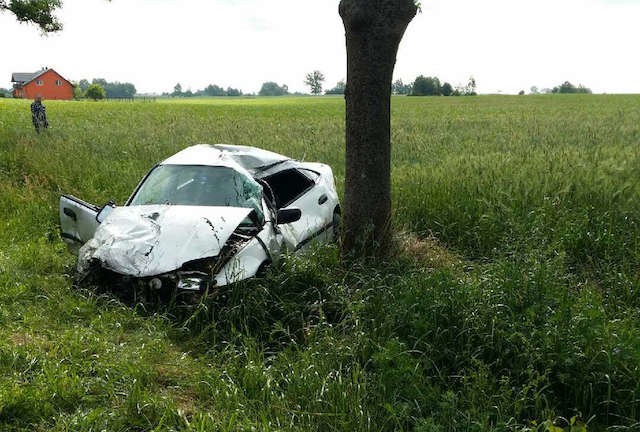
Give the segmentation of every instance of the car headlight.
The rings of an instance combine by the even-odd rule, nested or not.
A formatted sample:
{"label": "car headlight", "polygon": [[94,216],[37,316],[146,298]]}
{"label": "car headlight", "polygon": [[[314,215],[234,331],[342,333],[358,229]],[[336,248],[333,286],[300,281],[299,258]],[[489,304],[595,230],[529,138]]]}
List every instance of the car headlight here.
{"label": "car headlight", "polygon": [[176,285],[179,290],[198,291],[203,291],[207,289],[207,288],[216,284],[215,278],[214,280],[207,274],[203,272],[192,271],[190,272],[178,272],[178,281]]}
{"label": "car headlight", "polygon": [[181,290],[198,291],[202,290],[206,284],[204,280],[199,278],[183,278],[185,279],[180,279],[176,287]]}

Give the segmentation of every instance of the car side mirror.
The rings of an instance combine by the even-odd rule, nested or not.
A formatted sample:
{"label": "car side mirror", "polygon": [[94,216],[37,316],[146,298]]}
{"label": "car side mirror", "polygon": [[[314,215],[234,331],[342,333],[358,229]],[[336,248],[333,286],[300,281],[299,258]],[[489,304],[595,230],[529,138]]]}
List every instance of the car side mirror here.
{"label": "car side mirror", "polygon": [[277,216],[277,224],[286,224],[298,221],[301,217],[301,210],[296,208],[290,209],[279,209]]}
{"label": "car side mirror", "polygon": [[96,215],[96,220],[98,223],[102,223],[112,211],[116,206],[115,201],[111,200],[105,204],[99,211]]}

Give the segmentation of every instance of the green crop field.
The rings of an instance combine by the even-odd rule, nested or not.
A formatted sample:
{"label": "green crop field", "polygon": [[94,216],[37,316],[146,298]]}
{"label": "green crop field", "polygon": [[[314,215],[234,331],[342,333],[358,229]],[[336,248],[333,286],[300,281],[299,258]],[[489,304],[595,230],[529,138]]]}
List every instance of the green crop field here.
{"label": "green crop field", "polygon": [[58,236],[58,196],[67,192],[99,205],[113,198],[121,204],[152,164],[194,143],[226,143],[258,146],[309,161],[322,161],[332,165],[340,192],[344,181],[344,103],[341,97],[169,100],[150,102],[46,102],[51,129],[38,136],[30,124],[29,101],[0,99],[0,431],[156,431],[167,430],[430,431],[637,430],[640,422],[640,96],[548,95],[392,99],[392,188],[397,247],[392,260],[382,265],[363,261],[341,266],[335,246],[315,248],[270,270],[265,278],[223,289],[195,306],[122,304],[115,295],[71,287],[75,261]]}

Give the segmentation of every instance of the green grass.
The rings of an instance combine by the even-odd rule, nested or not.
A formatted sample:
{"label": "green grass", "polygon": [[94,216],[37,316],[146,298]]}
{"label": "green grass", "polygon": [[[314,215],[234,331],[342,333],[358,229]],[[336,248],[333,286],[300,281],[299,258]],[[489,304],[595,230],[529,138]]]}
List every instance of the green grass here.
{"label": "green grass", "polygon": [[191,144],[219,142],[259,146],[302,159],[323,161],[332,165],[340,191],[344,180],[344,106],[342,98],[230,98],[162,100],[155,102],[46,102],[51,129],[38,137],[31,128],[28,101],[0,100],[0,430],[109,431],[140,430],[360,430],[364,431],[551,430],[554,425],[577,431],[586,422],[589,430],[632,430],[640,424],[640,96],[553,96],[446,98],[393,98],[392,115],[394,224],[404,239],[395,259],[381,267],[362,262],[343,268],[333,247],[315,249],[271,271],[265,279],[233,286],[194,307],[163,305],[152,307],[122,305],[114,296],[71,288],[74,260],[58,237],[58,195],[67,192],[98,204],[114,199],[121,204],[152,164]]}

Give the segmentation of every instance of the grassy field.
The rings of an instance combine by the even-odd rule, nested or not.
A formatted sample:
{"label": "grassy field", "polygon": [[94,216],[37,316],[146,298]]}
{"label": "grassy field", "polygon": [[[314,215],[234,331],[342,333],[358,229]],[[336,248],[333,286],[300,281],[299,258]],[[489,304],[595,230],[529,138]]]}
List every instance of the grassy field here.
{"label": "grassy field", "polygon": [[260,146],[298,158],[330,163],[341,191],[344,178],[344,104],[341,98],[212,99],[146,102],[46,102],[51,128],[39,137],[31,128],[28,101],[0,100],[0,431],[250,430],[387,431],[575,430],[634,430],[640,423],[640,96],[547,95],[518,97],[430,98],[394,98],[392,112],[394,224],[399,234],[399,250],[393,261],[379,267],[363,261],[344,268],[334,247],[316,249],[269,272],[265,279],[237,285],[194,307],[123,305],[112,295],[71,288],[74,260],[58,237],[58,195],[67,192],[100,205],[112,198],[122,204],[145,172],[158,161],[191,144],[220,142]]}

